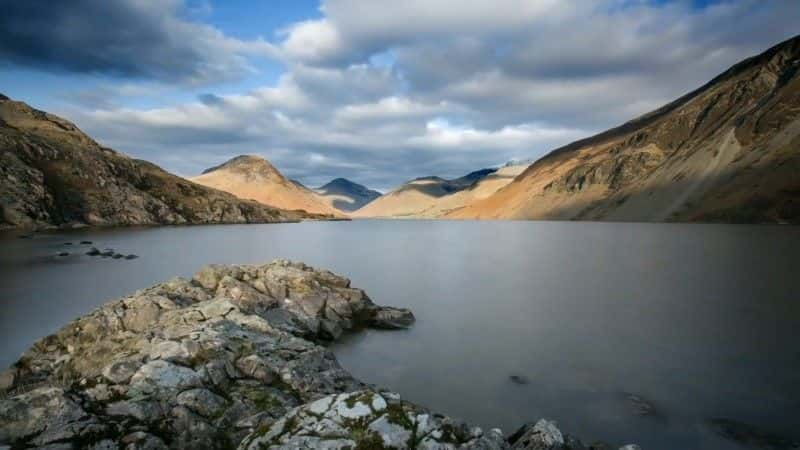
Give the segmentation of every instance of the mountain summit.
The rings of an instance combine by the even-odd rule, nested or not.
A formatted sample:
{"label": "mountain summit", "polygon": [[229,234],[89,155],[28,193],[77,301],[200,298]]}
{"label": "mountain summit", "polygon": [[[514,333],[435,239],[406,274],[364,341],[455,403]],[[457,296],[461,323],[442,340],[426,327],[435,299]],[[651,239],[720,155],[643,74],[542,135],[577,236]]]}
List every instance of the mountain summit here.
{"label": "mountain summit", "polygon": [[230,194],[195,184],[171,174],[148,162],[134,159],[100,145],[71,123],[61,118],[0,95],[0,208],[0,228],[43,228],[55,226],[107,226],[155,224],[272,222],[298,220],[309,216],[295,212],[284,211],[252,202],[240,200]]}
{"label": "mountain summit", "polygon": [[367,188],[367,187],[344,178],[337,178],[314,190],[330,204],[337,209],[346,212],[351,212],[360,208],[381,196],[380,192]]}
{"label": "mountain summit", "polygon": [[254,200],[263,204],[275,207],[293,210],[303,210],[310,213],[337,215],[342,215],[312,191],[293,182],[282,175],[271,163],[261,156],[253,155],[240,155],[221,164],[207,169],[199,176],[190,179],[194,182],[228,192],[241,198]]}

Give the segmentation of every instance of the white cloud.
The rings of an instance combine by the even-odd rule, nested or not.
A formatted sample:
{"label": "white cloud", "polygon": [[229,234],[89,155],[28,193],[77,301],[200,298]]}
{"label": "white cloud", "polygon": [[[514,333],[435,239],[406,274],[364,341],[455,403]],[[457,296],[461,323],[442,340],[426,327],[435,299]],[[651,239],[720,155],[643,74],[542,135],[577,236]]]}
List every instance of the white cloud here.
{"label": "white cloud", "polygon": [[[464,0],[456,6],[445,0],[325,0],[321,8],[324,17],[288,25],[276,42],[238,41],[206,30],[204,46],[225,49],[235,56],[257,55],[280,58],[287,70],[276,83],[233,95],[210,95],[198,101],[141,109],[101,106],[99,110],[77,110],[67,114],[100,139],[120,149],[152,159],[182,173],[197,173],[217,154],[219,160],[240,153],[262,153],[288,174],[314,186],[336,176],[348,176],[384,190],[409,178],[425,175],[456,176],[512,158],[538,157],[557,146],[620,123],[655,108],[699,86],[729,66],[795,33],[800,14],[795,1],[728,0],[698,10],[691,2],[657,3],[648,1],[602,0],[588,4],[582,0]],[[225,69],[210,65],[212,73]]]}

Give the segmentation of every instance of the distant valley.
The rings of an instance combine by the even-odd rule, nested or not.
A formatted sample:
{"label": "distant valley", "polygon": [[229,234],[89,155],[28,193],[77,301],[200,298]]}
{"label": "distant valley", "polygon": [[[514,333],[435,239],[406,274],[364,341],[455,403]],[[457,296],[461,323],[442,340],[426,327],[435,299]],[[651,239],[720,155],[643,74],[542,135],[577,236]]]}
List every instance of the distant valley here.
{"label": "distant valley", "polygon": [[262,222],[325,218],[550,219],[554,220],[669,221],[759,223],[799,223],[800,217],[800,37],[795,37],[736,65],[698,89],[657,110],[612,129],[555,150],[537,161],[511,162],[500,167],[480,169],[456,179],[428,176],[408,181],[384,194],[341,177],[315,189],[286,177],[266,159],[257,155],[240,155],[185,181],[145,161],[132,159],[100,145],[65,120],[4,97],[0,98],[0,155],[2,159],[0,195],[3,227],[37,227],[59,225],[107,225]]}

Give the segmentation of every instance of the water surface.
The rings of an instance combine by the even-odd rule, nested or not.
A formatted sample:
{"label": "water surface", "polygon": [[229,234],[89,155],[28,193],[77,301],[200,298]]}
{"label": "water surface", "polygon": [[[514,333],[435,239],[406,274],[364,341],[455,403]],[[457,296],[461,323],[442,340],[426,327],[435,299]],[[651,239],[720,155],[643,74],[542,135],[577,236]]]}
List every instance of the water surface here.
{"label": "water surface", "polygon": [[[396,390],[406,398],[486,427],[500,427],[508,433],[524,422],[546,416],[585,440],[600,439],[617,445],[636,441],[646,449],[734,449],[739,447],[714,435],[703,422],[710,417],[737,419],[796,439],[800,425],[800,346],[796,343],[800,321],[800,228],[763,226],[518,222],[355,221],[268,225],[177,227],[79,231],[36,235],[35,239],[18,239],[13,235],[0,236],[0,367],[12,363],[33,341],[107,300],[177,275],[187,276],[206,263],[262,263],[281,256],[346,274],[378,303],[411,307],[418,320],[411,330],[396,332],[369,331],[353,335],[333,347],[343,365],[360,379]],[[90,239],[94,246],[140,255],[136,260],[110,260],[82,255],[88,247],[62,244]],[[659,414],[643,417],[633,414],[626,395],[634,393],[651,403]],[[512,374],[529,379],[525,386],[509,381]],[[64,250],[71,256],[54,256]]]}

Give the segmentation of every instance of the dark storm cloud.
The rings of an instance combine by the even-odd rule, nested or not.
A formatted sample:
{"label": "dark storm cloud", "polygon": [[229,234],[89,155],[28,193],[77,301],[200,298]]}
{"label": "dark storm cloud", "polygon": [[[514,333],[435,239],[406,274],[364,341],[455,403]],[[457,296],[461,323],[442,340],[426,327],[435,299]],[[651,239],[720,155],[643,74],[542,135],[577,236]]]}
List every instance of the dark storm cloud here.
{"label": "dark storm cloud", "polygon": [[202,82],[231,76],[246,69],[246,61],[241,55],[249,53],[269,53],[270,46],[262,42],[245,42],[229,38],[212,27],[187,21],[181,17],[185,11],[182,2],[171,0],[83,0],[61,1],[37,0],[0,0],[0,61],[6,64],[43,68],[47,70],[86,73],[99,73],[117,76]]}

